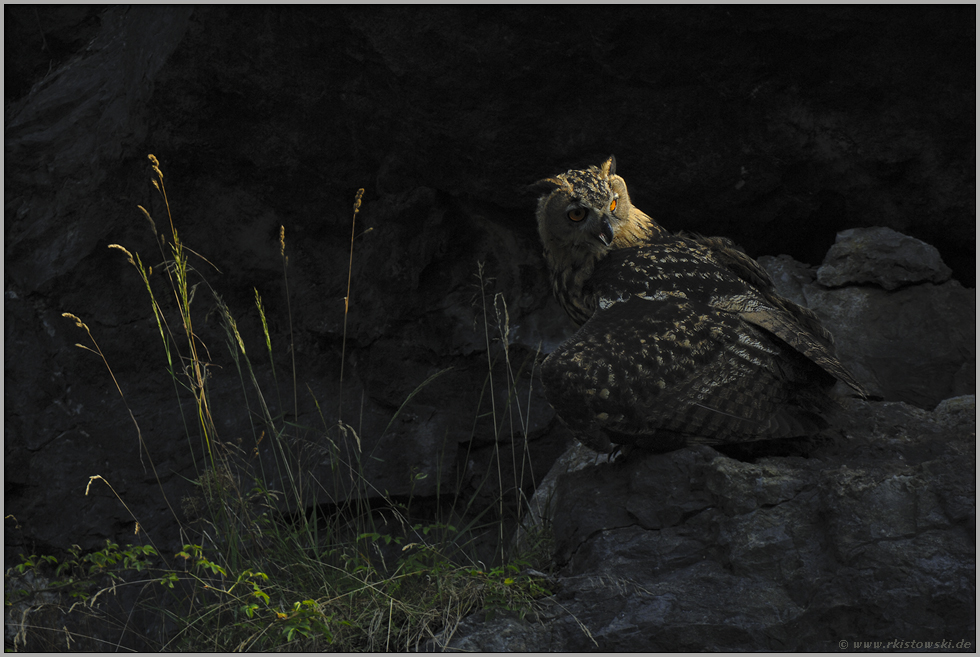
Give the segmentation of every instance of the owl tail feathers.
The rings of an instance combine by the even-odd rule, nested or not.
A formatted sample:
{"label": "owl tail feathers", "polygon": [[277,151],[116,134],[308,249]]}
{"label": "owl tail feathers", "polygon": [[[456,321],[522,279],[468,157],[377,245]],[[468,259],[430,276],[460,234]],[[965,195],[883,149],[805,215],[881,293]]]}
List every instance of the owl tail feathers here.
{"label": "owl tail feathers", "polygon": [[788,438],[814,435],[828,428],[829,424],[822,414],[794,406],[785,406],[772,416],[766,431],[760,433],[757,439],[782,438]]}
{"label": "owl tail feathers", "polygon": [[795,405],[785,406],[771,418],[778,432],[770,437],[780,438],[814,436],[830,429],[844,429],[854,422],[854,399],[835,395],[825,390],[809,390],[797,396]]}

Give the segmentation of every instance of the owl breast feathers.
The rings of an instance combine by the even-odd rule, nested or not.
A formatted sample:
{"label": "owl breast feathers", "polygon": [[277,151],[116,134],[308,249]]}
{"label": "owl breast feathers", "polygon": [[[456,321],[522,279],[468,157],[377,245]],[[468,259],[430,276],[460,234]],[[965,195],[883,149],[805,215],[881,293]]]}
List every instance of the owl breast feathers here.
{"label": "owl breast feathers", "polygon": [[777,295],[765,270],[726,239],[669,234],[631,204],[622,178],[616,176],[612,157],[600,166],[543,180],[554,190],[539,203],[538,223],[557,298],[581,328],[545,360],[541,372],[547,398],[560,418],[582,442],[599,452],[610,452],[614,444],[633,445],[664,451],[692,443],[718,444],[808,435],[828,426],[823,417],[834,402],[827,392],[837,378],[864,394],[860,385],[837,360],[831,336],[811,312]]}

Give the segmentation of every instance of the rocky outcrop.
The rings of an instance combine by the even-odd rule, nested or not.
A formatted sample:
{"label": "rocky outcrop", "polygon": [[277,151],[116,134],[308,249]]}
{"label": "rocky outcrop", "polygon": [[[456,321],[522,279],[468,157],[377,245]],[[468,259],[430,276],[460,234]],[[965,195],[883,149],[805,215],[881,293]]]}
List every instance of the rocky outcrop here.
{"label": "rocky outcrop", "polygon": [[[717,451],[704,445],[657,456],[634,452],[625,461],[610,463],[579,444],[561,456],[534,495],[526,524],[514,538],[519,548],[527,538],[550,532],[559,569],[548,583],[557,594],[541,601],[537,615],[523,620],[505,615],[490,621],[476,615],[428,646],[437,651],[658,651],[833,650],[867,641],[909,641],[897,647],[940,648],[926,643],[946,636],[962,650],[975,645],[975,395],[947,398],[930,413],[905,403],[848,400],[841,434]],[[782,294],[814,309],[835,334],[842,360],[875,395],[904,398],[931,409],[943,391],[975,389],[975,292],[949,280],[949,271],[932,247],[887,229],[844,230],[818,270],[785,256],[761,258]]]}
{"label": "rocky outcrop", "polygon": [[902,403],[854,401],[850,423],[839,436],[798,442],[792,455],[740,461],[703,446],[653,456],[635,452],[621,462],[584,464],[589,455],[564,456],[535,495],[542,523],[552,531],[560,570],[549,583],[556,595],[539,601],[538,615],[523,620],[505,615],[488,621],[478,613],[429,648],[459,651],[827,651],[859,648],[862,641],[911,641],[905,646],[936,650],[941,639],[975,649],[975,396],[947,399],[932,413]]}
{"label": "rocky outcrop", "polygon": [[839,233],[835,242],[817,271],[817,281],[822,285],[829,288],[851,285],[872,284],[890,291],[907,285],[928,282],[938,285],[950,280],[952,271],[943,262],[937,249],[921,241],[907,236],[885,227],[873,227],[846,230]]}
{"label": "rocky outcrop", "polygon": [[945,398],[975,392],[976,351],[975,292],[950,279],[950,271],[933,247],[884,227],[843,231],[820,267],[815,270],[785,256],[759,258],[770,272],[780,293],[815,311],[834,335],[840,357],[872,394],[888,400],[901,400],[929,410]]}

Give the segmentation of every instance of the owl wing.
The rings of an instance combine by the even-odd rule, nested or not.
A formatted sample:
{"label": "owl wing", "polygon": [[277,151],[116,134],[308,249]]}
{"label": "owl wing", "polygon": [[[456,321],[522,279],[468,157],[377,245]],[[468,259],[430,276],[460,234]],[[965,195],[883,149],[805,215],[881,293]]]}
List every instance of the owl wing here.
{"label": "owl wing", "polygon": [[[744,321],[737,312],[712,307],[702,291],[715,286],[703,284],[712,272],[676,266],[652,273],[649,259],[625,254],[618,268],[603,268],[596,286],[597,308],[593,316],[546,360],[541,371],[547,397],[565,423],[587,444],[600,451],[608,451],[609,442],[643,444],[648,447],[675,446],[678,437],[689,442],[713,443],[736,442],[806,434],[826,426],[819,417],[791,403],[795,388],[807,384],[807,369],[799,358],[786,358],[785,351],[761,330]],[[676,281],[687,278],[692,281],[687,290]],[[648,253],[656,260],[664,252]]]}
{"label": "owl wing", "polygon": [[712,258],[751,286],[754,293],[745,298],[729,297],[719,300],[719,306],[733,312],[738,312],[745,321],[771,332],[833,376],[847,384],[863,397],[867,397],[867,391],[838,360],[832,334],[824,327],[813,312],[779,295],[767,271],[756,261],[739,249],[732,240],[722,237],[707,237],[691,234],[689,238],[708,249]]}
{"label": "owl wing", "polygon": [[727,268],[751,285],[761,290],[774,289],[774,285],[768,271],[752,258],[738,248],[731,239],[717,236],[713,237],[703,236],[698,234],[682,232],[682,235],[694,241],[710,250],[711,254],[719,263]]}
{"label": "owl wing", "polygon": [[[743,311],[739,314],[745,321],[769,331],[784,341],[826,372],[845,383],[863,397],[867,397],[868,393],[861,384],[839,361],[832,343],[828,344],[818,333],[801,327],[799,316],[776,308],[769,308],[756,311]],[[799,310],[806,310],[798,306]],[[825,331],[822,326],[817,327]]]}

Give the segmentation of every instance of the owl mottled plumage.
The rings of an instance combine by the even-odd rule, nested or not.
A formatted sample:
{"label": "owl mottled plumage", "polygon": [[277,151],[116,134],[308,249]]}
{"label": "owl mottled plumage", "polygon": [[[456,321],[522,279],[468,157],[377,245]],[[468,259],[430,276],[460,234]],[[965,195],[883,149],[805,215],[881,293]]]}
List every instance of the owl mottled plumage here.
{"label": "owl mottled plumage", "polygon": [[863,395],[865,391],[836,358],[832,338],[813,313],[777,295],[767,271],[725,238],[670,234],[647,215],[632,206],[623,179],[615,174],[615,160],[610,158],[600,166],[563,174],[541,181],[553,190],[538,202],[538,224],[557,299],[581,329],[546,359],[541,371],[547,397],[563,421],[579,439],[597,451],[609,452],[614,444],[633,444],[663,450],[689,443],[717,444],[806,435],[827,426],[821,416],[833,403],[827,393],[837,377]]}

